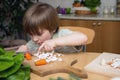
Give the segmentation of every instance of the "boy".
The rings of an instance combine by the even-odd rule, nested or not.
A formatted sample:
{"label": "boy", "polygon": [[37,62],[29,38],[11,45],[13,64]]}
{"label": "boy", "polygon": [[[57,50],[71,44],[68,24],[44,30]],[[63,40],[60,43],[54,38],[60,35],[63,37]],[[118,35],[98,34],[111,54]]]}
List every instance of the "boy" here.
{"label": "boy", "polygon": [[23,21],[23,25],[26,32],[27,33],[30,35],[31,39],[26,45],[22,45],[18,50],[19,51],[36,50],[34,51],[39,50],[39,51],[43,50],[46,51],[50,51],[54,50],[58,52],[79,52],[80,50],[80,45],[84,45],[87,41],[88,38],[87,37],[85,34],[79,32],[75,32],[67,29],[59,29],[59,24],[58,22],[59,20],[56,9],[54,9],[51,5],[44,3],[37,3],[35,4],[28,9],[24,16]]}

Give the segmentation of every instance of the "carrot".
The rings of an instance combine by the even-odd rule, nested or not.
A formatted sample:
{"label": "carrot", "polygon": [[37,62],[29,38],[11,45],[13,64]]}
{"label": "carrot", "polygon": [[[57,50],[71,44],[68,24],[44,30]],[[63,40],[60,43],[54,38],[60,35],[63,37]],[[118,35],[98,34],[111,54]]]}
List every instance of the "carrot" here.
{"label": "carrot", "polygon": [[28,52],[25,53],[25,57],[27,60],[31,60],[32,58],[31,54]]}
{"label": "carrot", "polygon": [[36,66],[44,65],[47,64],[47,63],[45,59],[40,59],[42,60],[37,60],[35,63]]}

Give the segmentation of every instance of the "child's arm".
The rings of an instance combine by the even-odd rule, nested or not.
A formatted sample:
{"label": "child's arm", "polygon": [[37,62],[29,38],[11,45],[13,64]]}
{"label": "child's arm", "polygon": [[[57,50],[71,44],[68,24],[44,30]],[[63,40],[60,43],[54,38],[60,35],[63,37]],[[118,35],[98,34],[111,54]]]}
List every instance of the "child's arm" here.
{"label": "child's arm", "polygon": [[74,46],[86,44],[88,38],[87,37],[85,34],[77,32],[76,32],[69,34],[62,37],[61,37],[54,39],[56,46]]}
{"label": "child's arm", "polygon": [[49,40],[45,41],[39,48],[38,50],[42,50],[43,49],[47,51],[55,50],[54,49],[55,47],[60,46],[73,46],[82,45],[86,43],[88,38],[87,37],[85,34],[77,32],[75,32],[64,36]]}
{"label": "child's arm", "polygon": [[20,46],[16,52],[24,52],[28,50],[27,46],[25,45],[21,45],[23,46]]}

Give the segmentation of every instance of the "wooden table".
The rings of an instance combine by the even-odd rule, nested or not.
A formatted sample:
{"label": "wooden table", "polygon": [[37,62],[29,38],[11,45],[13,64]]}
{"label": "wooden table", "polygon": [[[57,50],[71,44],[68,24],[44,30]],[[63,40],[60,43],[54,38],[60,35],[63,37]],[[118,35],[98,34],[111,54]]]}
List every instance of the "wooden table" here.
{"label": "wooden table", "polygon": [[[79,69],[85,68],[84,67],[94,59],[102,53],[89,52],[85,52],[87,53],[81,53],[80,58],[79,58],[77,63],[72,66]],[[51,78],[55,78],[56,80],[57,77],[61,77],[67,79],[69,78],[69,75],[66,73],[57,73],[53,74],[43,77],[41,77],[31,72],[31,79],[29,80],[49,80]],[[92,73],[88,72],[87,71],[88,77],[87,79],[81,79],[84,80],[110,80],[110,78],[102,75]]]}

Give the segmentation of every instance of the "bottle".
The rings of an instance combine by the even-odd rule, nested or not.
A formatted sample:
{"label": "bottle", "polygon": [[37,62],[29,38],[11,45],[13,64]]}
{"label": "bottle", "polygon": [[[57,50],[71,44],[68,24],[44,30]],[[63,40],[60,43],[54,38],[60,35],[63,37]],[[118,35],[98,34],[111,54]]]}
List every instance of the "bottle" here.
{"label": "bottle", "polygon": [[60,4],[59,6],[58,4],[56,9],[58,14],[62,13],[60,11]]}

